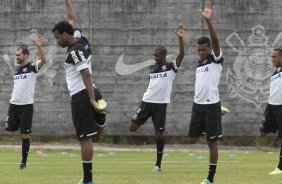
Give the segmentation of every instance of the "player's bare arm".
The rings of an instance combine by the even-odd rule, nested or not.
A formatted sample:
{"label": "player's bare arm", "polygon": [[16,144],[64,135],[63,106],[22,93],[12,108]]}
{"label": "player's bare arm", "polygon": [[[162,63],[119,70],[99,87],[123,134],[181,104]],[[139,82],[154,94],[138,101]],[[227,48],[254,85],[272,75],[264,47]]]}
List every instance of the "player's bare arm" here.
{"label": "player's bare arm", "polygon": [[220,48],[219,43],[218,41],[216,32],[213,25],[211,21],[211,18],[213,10],[213,6],[211,2],[210,1],[206,1],[205,3],[205,7],[203,11],[201,10],[199,10],[201,13],[203,17],[207,23],[209,30],[211,38],[213,52],[217,58],[220,54]]}
{"label": "player's bare arm", "polygon": [[80,72],[82,76],[84,84],[86,87],[89,98],[92,105],[95,109],[95,110],[100,111],[98,107],[98,104],[95,99],[94,90],[93,84],[90,72],[89,72],[88,68],[81,70]]}
{"label": "player's bare arm", "polygon": [[79,26],[77,20],[76,15],[73,8],[71,1],[72,0],[65,0],[65,2],[67,10],[67,14],[69,23],[71,24],[73,28],[79,28]]}
{"label": "player's bare arm", "polygon": [[184,34],[184,27],[183,23],[180,23],[178,28],[178,32],[177,30],[176,35],[178,36],[179,40],[179,53],[176,59],[176,63],[177,67],[180,67],[184,57],[185,52],[184,49],[184,40],[183,42]]}
{"label": "player's bare arm", "polygon": [[40,58],[40,62],[39,62],[38,66],[39,70],[46,62],[46,58],[42,47],[43,41],[42,37],[39,33],[36,38],[35,43],[39,51]]}

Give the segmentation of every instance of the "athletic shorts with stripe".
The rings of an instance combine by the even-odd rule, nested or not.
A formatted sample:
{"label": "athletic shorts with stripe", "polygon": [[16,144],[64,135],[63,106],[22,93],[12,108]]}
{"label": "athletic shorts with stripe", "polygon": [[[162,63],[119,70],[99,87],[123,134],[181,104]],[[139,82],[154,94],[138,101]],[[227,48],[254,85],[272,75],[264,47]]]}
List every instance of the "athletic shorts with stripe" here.
{"label": "athletic shorts with stripe", "polygon": [[131,121],[136,124],[143,125],[148,119],[150,117],[152,118],[153,126],[154,124],[155,131],[162,132],[165,130],[166,113],[167,105],[166,103],[164,104],[153,103],[145,102],[142,101],[140,105],[137,109],[132,117]]}
{"label": "athletic shorts with stripe", "polygon": [[191,137],[199,137],[206,134],[207,140],[210,141],[215,141],[222,137],[222,133],[221,114],[221,105],[219,101],[218,103],[214,104],[203,104],[205,105],[193,103],[191,121],[190,119],[188,136]]}
{"label": "athletic shorts with stripe", "polygon": [[260,131],[264,133],[276,133],[278,129],[278,136],[281,140],[282,136],[282,105],[275,105],[267,104],[262,122],[262,126],[260,127]]}
{"label": "athletic shorts with stripe", "polygon": [[14,132],[20,129],[20,133],[23,134],[27,134],[31,133],[32,124],[33,110],[33,104],[22,105],[18,105],[10,104],[9,107],[6,122],[5,130],[10,132]]}
{"label": "athletic shorts with stripe", "polygon": [[[78,140],[84,140],[91,137],[96,136],[97,132],[96,126],[103,127],[105,126],[106,121],[106,117],[105,113],[101,113],[96,111],[95,110],[90,102],[88,94],[86,89],[85,89],[71,96],[71,107],[73,123],[76,131],[76,133]],[[95,87],[94,92],[96,100],[97,101],[102,98],[100,91],[96,88]]]}

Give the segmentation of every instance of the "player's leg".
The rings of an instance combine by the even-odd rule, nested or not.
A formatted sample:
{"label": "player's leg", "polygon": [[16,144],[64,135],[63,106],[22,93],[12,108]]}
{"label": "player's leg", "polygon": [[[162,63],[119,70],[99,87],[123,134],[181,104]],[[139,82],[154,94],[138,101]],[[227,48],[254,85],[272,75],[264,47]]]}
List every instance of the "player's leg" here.
{"label": "player's leg", "polygon": [[17,117],[17,106],[12,104],[9,104],[9,106],[6,120],[5,129],[6,134],[10,136],[13,136],[15,132],[16,131],[18,130],[20,126],[20,122],[18,118]]}
{"label": "player's leg", "polygon": [[18,116],[20,120],[20,128],[22,144],[22,160],[20,165],[20,169],[22,170],[26,168],[26,164],[29,152],[30,146],[30,135],[32,126],[33,108],[33,104],[28,104],[30,105],[24,105],[18,106],[19,108],[18,112]]}
{"label": "player's leg", "polygon": [[193,102],[191,117],[189,123],[189,132],[188,130],[189,142],[191,144],[195,144],[198,140],[203,134],[204,131],[205,133],[204,118],[204,111],[202,111],[201,107],[202,106],[194,103]]}
{"label": "player's leg", "polygon": [[163,132],[159,132],[157,131],[155,132],[156,140],[156,144],[157,156],[155,166],[152,172],[154,173],[158,173],[161,172],[161,165],[163,154],[164,147],[165,143]]}
{"label": "player's leg", "polygon": [[273,108],[273,113],[276,118],[275,117],[275,122],[277,126],[278,130],[278,136],[280,145],[280,149],[279,160],[278,165],[273,172],[269,173],[270,174],[282,174],[282,123],[281,125],[282,119],[282,106],[276,106],[271,108]]}
{"label": "player's leg", "polygon": [[260,128],[260,134],[263,138],[264,137],[269,133],[276,133],[277,129],[277,126],[273,116],[273,108],[275,107],[269,104],[267,104],[265,111],[263,115],[262,124]]}
{"label": "player's leg", "polygon": [[89,100],[89,98],[86,90],[83,91],[78,93],[72,96],[71,111],[72,109],[72,117],[76,132],[78,140],[79,140],[81,148],[81,153],[83,172],[83,179],[81,182],[82,184],[87,183],[93,183],[92,178],[92,165],[93,149],[92,138],[97,134],[95,121],[95,117],[93,112],[93,108]]}
{"label": "player's leg", "polygon": [[161,165],[163,154],[164,147],[165,143],[164,136],[165,127],[166,115],[167,104],[152,104],[152,120],[154,125],[156,142],[157,156],[155,167],[153,170],[154,174],[155,173],[161,172]]}
{"label": "player's leg", "polygon": [[83,140],[80,140],[81,154],[82,163],[84,176],[83,181],[85,183],[92,182],[92,164],[93,152],[93,148],[92,139],[91,138],[87,138]]}
{"label": "player's leg", "polygon": [[129,124],[129,131],[134,132],[142,125],[144,124],[151,115],[151,104],[146,102],[141,102],[140,106],[137,109],[131,119],[131,120]]}
{"label": "player's leg", "polygon": [[221,116],[221,107],[220,103],[215,104],[207,105],[206,114],[206,129],[207,135],[206,133],[209,148],[210,156],[209,162],[210,161],[209,167],[207,180],[211,183],[215,182],[214,181],[214,176],[216,172],[217,163],[218,159],[218,153],[217,140],[222,137],[222,133]]}

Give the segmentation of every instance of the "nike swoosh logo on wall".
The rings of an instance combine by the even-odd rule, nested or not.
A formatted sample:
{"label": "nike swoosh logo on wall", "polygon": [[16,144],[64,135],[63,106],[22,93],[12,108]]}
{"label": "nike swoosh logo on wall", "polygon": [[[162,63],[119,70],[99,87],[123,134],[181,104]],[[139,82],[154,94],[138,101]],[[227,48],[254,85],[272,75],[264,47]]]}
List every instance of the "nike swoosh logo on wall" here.
{"label": "nike swoosh logo on wall", "polygon": [[[115,66],[115,70],[117,74],[122,75],[129,75],[142,69],[155,63],[155,61],[154,59],[150,59],[139,63],[133,64],[125,64],[123,59],[124,57],[124,53],[121,53],[123,54],[119,57]],[[172,55],[167,55],[166,59],[172,61],[175,57],[174,58],[174,54],[170,54]]]}

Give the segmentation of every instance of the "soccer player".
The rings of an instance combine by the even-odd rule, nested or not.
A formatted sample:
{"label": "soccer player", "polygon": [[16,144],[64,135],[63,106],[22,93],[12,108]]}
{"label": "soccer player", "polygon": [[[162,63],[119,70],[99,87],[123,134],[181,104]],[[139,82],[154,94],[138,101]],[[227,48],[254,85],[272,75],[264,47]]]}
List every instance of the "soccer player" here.
{"label": "soccer player", "polygon": [[214,184],[214,177],[216,170],[218,155],[217,140],[222,136],[221,115],[221,106],[219,96],[219,91],[218,87],[220,80],[221,73],[223,60],[221,51],[215,30],[211,21],[211,17],[213,11],[211,2],[206,1],[204,11],[201,11],[202,16],[207,23],[210,34],[211,40],[206,37],[202,37],[198,39],[197,45],[198,53],[200,57],[195,73],[196,75],[195,90],[194,103],[193,103],[191,119],[189,125],[189,131],[188,135],[192,144],[196,143],[200,136],[206,134],[208,144],[210,153],[210,160],[208,177],[201,184]]}
{"label": "soccer player", "polygon": [[22,160],[20,165],[20,169],[22,170],[26,169],[26,164],[30,146],[30,135],[32,126],[33,108],[34,98],[35,86],[37,75],[39,71],[46,61],[44,53],[42,46],[43,41],[41,35],[37,35],[35,42],[39,52],[39,56],[40,60],[29,63],[28,56],[29,58],[29,50],[25,47],[19,47],[16,51],[16,56],[17,64],[19,65],[13,78],[14,81],[12,94],[11,97],[7,116],[5,129],[8,135],[12,136],[19,128],[20,130],[22,142]]}
{"label": "soccer player", "polygon": [[97,100],[102,99],[101,94],[92,81],[91,74],[92,73],[91,66],[91,50],[89,42],[83,35],[80,29],[70,0],[65,0],[67,10],[67,14],[69,21],[63,21],[56,24],[52,31],[59,46],[64,48],[67,47],[66,58],[64,63],[65,67],[66,79],[71,98],[71,107],[73,123],[76,131],[77,137],[80,143],[81,149],[81,154],[84,177],[80,184],[93,184],[92,177],[92,165],[93,149],[92,138],[98,139],[103,130],[105,123],[105,114],[100,111]]}
{"label": "soccer player", "polygon": [[157,173],[161,172],[161,164],[164,147],[164,137],[166,114],[167,104],[170,103],[170,97],[172,88],[172,84],[175,77],[181,65],[182,61],[184,57],[184,44],[183,40],[184,34],[184,27],[182,23],[178,26],[178,31],[175,32],[179,39],[179,54],[173,62],[169,63],[166,60],[167,51],[165,47],[161,46],[156,48],[154,52],[154,55],[156,63],[150,67],[150,75],[149,73],[150,81],[149,85],[143,96],[142,102],[139,107],[134,114],[129,125],[129,131],[135,132],[138,128],[146,122],[149,117],[153,118],[152,119],[155,131],[157,154],[157,160],[153,172]]}
{"label": "soccer player", "polygon": [[274,171],[269,173],[273,175],[282,173],[282,48],[278,48],[273,50],[271,54],[272,62],[273,66],[277,68],[276,69],[270,79],[270,94],[268,99],[268,103],[265,110],[261,128],[260,129],[261,136],[265,136],[269,133],[276,133],[278,129],[278,134],[280,146],[280,154],[278,166],[276,167]]}

